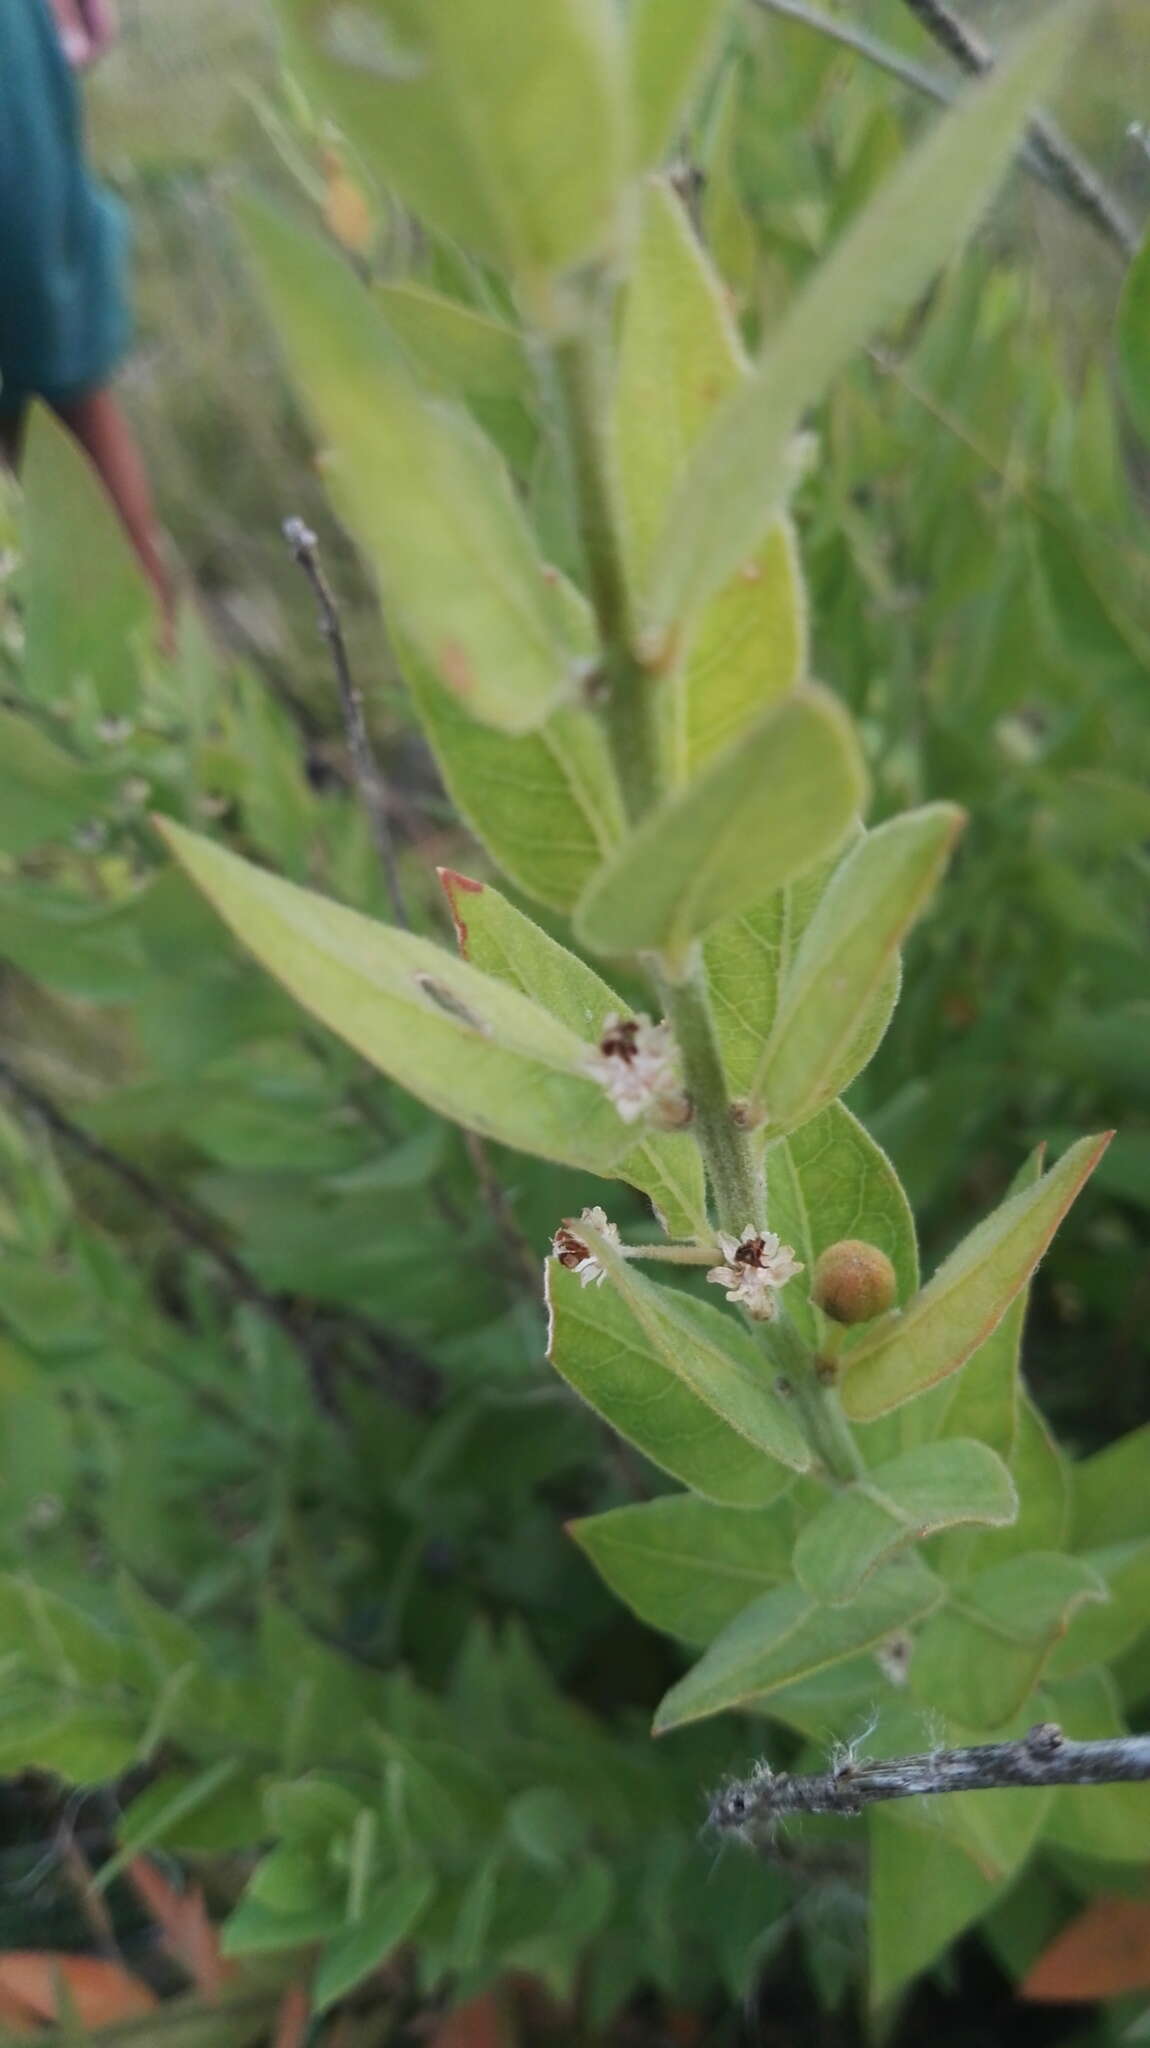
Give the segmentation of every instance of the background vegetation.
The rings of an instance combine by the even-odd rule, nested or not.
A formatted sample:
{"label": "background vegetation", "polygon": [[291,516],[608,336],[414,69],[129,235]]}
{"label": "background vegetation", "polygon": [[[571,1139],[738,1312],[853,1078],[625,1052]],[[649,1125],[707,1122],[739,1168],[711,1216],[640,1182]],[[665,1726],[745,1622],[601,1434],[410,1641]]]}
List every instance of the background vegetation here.
{"label": "background vegetation", "polygon": [[[149,808],[222,833],[243,853],[379,915],[387,898],[353,789],[324,646],[278,528],[293,513],[319,527],[387,768],[404,888],[424,929],[447,930],[432,867],[478,864],[405,713],[365,583],[325,510],[308,442],[228,224],[229,193],[255,177],[335,235],[358,266],[450,284],[279,76],[262,10],[201,0],[195,11],[139,3],[94,96],[100,156],[134,203],[141,257],[141,345],[128,380],[169,523],[198,596],[171,664],[151,651],[144,601],[64,442],[43,430],[5,537],[0,866],[0,1077],[9,1083],[0,1147],[3,1636],[23,1654],[0,1717],[0,1768],[36,1772],[9,1791],[10,1948],[92,1946],[93,1912],[75,1857],[101,1869],[112,1920],[94,1927],[165,1993],[231,1968],[205,2043],[283,2035],[301,1954],[322,1942],[323,2041],[368,2042],[466,2006],[471,2030],[733,2038],[758,1997],[763,2038],[857,2040],[867,1936],[864,1874],[850,1829],[812,1824],[779,1862],[757,1863],[700,1844],[701,1793],[763,1748],[755,1728],[725,1720],[649,1745],[649,1708],[682,1666],[675,1647],[621,1614],[562,1531],[565,1519],[657,1493],[666,1483],[545,1376],[536,1270],[556,1219],[602,1186],[463,1139],[306,1022],[237,951],[162,855],[145,822]],[[961,861],[909,953],[904,1001],[852,1104],[892,1155],[915,1201],[927,1268],[1005,1189],[1032,1145],[1117,1123],[1121,1134],[1040,1272],[1025,1342],[1027,1382],[1069,1452],[1088,1455],[1143,1421],[1148,1355],[1146,843],[1150,835],[1145,463],[1115,401],[1109,338],[1122,269],[1056,201],[1017,177],[988,227],[897,340],[838,381],[797,508],[816,636],[815,666],[859,719],[882,815],[940,795],[972,812]],[[752,335],[780,305],[905,146],[920,103],[807,28],[752,15],[698,137],[701,219]],[[1064,1840],[996,1862],[920,1832],[906,1851],[912,1912],[893,1894],[884,2017],[913,2041],[925,2026],[971,2043],[1019,2021],[1009,1989],[1091,1897],[1147,1898],[1144,1825],[1118,1812],[1106,1859]],[[1064,113],[1136,212],[1150,195],[1150,160],[1125,130],[1147,104],[1150,63],[1134,5],[1107,9]],[[415,1952],[371,1976],[406,1924],[414,1894],[376,1895],[380,1833],[399,1831],[431,1857],[441,1888]],[[572,547],[523,405],[501,387],[471,396],[525,474],[559,562]],[[1099,1464],[1088,1497],[1124,1500],[1132,1612],[1148,1614],[1143,1437],[1129,1467]],[[203,1887],[225,1943],[193,1937],[155,1884],[142,1904],[122,1873],[147,1850]],[[1141,2006],[1034,2015],[1044,2040],[1117,2042]],[[1123,1708],[1138,1724],[1150,1694],[1150,1638],[1134,1627],[1118,1664]],[[924,55],[891,0],[866,25]],[[156,1926],[184,1964],[165,1975]],[[85,1789],[64,1803],[41,1773]]]}

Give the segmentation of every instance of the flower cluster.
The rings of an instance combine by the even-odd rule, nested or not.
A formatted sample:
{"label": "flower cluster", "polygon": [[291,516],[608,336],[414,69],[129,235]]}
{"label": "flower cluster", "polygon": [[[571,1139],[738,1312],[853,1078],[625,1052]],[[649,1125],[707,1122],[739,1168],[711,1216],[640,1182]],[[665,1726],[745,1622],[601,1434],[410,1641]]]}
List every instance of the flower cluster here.
{"label": "flower cluster", "polygon": [[[552,1251],[559,1263],[576,1273],[582,1286],[601,1283],[605,1276],[605,1269],[587,1245],[567,1224],[562,1224],[552,1239]],[[589,1225],[613,1246],[620,1247],[621,1243],[617,1227],[610,1222],[602,1208],[596,1206],[583,1209],[578,1221]]]}
{"label": "flower cluster", "polygon": [[796,1259],[792,1248],[781,1244],[778,1236],[747,1224],[740,1238],[719,1234],[718,1242],[726,1263],[708,1270],[707,1280],[725,1288],[727,1300],[740,1304],[755,1320],[772,1321],[778,1313],[777,1291],[804,1268]]}
{"label": "flower cluster", "polygon": [[631,1123],[648,1114],[663,1122],[673,1124],[685,1122],[688,1112],[683,1090],[678,1055],[668,1024],[655,1024],[645,1015],[623,1017],[613,1011],[605,1020],[599,1043],[585,1060],[585,1072],[603,1087],[623,1121]]}

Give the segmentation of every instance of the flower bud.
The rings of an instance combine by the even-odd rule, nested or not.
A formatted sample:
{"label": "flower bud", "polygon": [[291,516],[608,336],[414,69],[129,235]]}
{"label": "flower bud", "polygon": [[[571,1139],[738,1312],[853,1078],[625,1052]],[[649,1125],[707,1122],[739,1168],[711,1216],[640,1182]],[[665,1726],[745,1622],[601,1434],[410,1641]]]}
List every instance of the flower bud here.
{"label": "flower bud", "polygon": [[811,1299],[833,1321],[848,1325],[867,1322],[884,1313],[894,1305],[897,1288],[896,1275],[890,1259],[877,1247],[863,1240],[847,1239],[832,1244],[821,1253],[814,1267]]}

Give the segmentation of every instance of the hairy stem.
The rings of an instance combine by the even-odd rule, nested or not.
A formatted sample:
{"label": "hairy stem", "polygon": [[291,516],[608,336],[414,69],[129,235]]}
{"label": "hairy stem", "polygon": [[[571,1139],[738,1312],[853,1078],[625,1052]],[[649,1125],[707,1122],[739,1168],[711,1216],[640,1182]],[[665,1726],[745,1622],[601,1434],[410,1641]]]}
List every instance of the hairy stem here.
{"label": "hairy stem", "polygon": [[766,1351],[781,1375],[787,1391],[794,1401],[808,1439],[831,1477],[847,1485],[862,1475],[865,1469],[862,1456],[844,1417],[834,1387],[820,1379],[814,1359],[783,1308],[774,1322],[760,1326]]}
{"label": "hairy stem", "polygon": [[605,416],[596,335],[586,331],[557,345],[554,362],[565,413],[568,453],[589,592],[601,643],[601,669],[595,680],[596,700],[606,731],[628,819],[636,824],[655,803],[659,786],[653,679],[637,658],[632,645],[629,597],[610,484],[610,468],[602,422]]}
{"label": "hairy stem", "polygon": [[1091,1741],[1073,1741],[1054,1723],[1040,1723],[1018,1741],[991,1743],[870,1762],[847,1758],[825,1773],[802,1775],[774,1772],[762,1764],[749,1779],[727,1785],[711,1805],[711,1825],[756,1847],[767,1842],[773,1823],[795,1813],[853,1816],[869,1804],[895,1799],[1007,1788],[1150,1781],[1150,1734]]}
{"label": "hairy stem", "polygon": [[693,1127],[706,1166],[719,1227],[739,1236],[747,1226],[763,1224],[761,1178],[756,1169],[749,1141],[734,1123],[705,982],[697,966],[686,980],[660,979],[661,996],[682,1058],[684,1083],[693,1109]]}

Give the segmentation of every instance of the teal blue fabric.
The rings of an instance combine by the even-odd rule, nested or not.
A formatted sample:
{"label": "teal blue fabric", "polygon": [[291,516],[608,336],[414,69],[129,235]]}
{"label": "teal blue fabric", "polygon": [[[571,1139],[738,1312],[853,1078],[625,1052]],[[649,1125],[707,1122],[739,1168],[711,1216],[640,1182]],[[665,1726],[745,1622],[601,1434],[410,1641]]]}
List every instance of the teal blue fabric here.
{"label": "teal blue fabric", "polygon": [[0,410],[12,412],[34,395],[58,404],[105,383],[128,345],[130,326],[126,285],[127,227],[122,208],[92,177],[85,160],[80,105],[75,81],[61,50],[47,0],[0,0]]}

